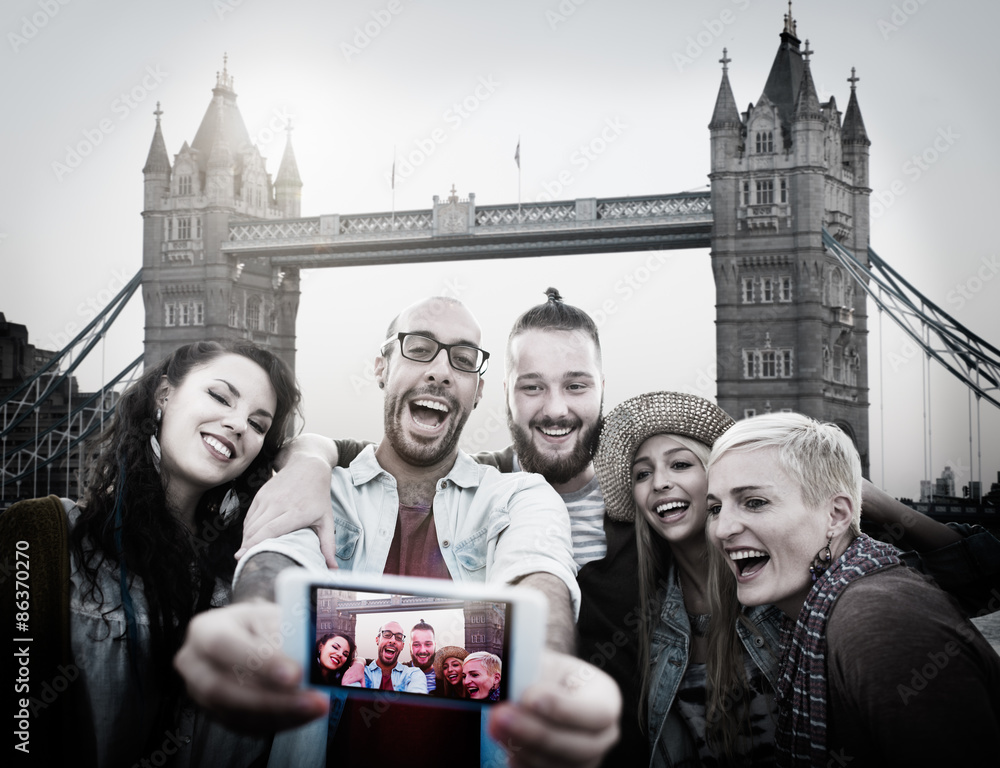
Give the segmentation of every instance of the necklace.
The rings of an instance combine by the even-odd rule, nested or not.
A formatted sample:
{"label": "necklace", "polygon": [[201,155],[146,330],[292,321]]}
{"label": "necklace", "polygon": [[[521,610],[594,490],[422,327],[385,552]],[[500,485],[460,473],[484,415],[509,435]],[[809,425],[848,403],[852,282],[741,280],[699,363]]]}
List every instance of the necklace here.
{"label": "necklace", "polygon": [[697,637],[704,637],[707,633],[711,618],[711,614],[695,614],[687,613],[693,635]]}

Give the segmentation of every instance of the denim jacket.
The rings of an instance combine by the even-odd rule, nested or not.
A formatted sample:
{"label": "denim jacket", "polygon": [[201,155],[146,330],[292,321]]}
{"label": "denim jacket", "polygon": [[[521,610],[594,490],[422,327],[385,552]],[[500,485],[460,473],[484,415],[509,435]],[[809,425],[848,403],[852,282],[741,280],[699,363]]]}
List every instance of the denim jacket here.
{"label": "denim jacket", "polygon": [[[688,665],[691,641],[690,623],[685,609],[676,566],[671,564],[667,577],[667,588],[664,595],[659,621],[653,628],[650,657],[652,669],[649,691],[647,725],[651,748],[651,766],[662,768],[679,765],[690,759],[696,764],[698,758],[686,724],[673,704]],[[738,625],[738,634],[748,652],[774,687],[777,679],[782,612],[773,605],[747,609],[746,616],[761,634],[755,634],[742,625]]]}
{"label": "denim jacket", "polygon": [[[453,581],[510,583],[535,572],[551,573],[567,584],[575,616],[578,612],[580,596],[572,550],[569,518],[564,502],[539,474],[527,473],[501,474],[495,468],[478,464],[461,451],[452,469],[438,484],[432,505],[439,546]],[[373,446],[367,446],[348,468],[334,468],[331,486],[338,567],[345,569],[379,574],[383,573],[398,516],[399,500],[395,478],[378,465]],[[281,766],[324,766],[328,726],[336,729],[346,689],[340,689],[332,702],[331,717],[277,735],[268,766]],[[241,560],[234,578],[238,579],[244,564],[256,553],[266,551],[281,553],[307,567],[324,573],[328,572],[315,532],[307,528],[255,546]],[[505,765],[500,746],[483,736],[481,760],[483,765]]]}
{"label": "denim jacket", "polygon": [[[203,765],[240,767],[250,765],[266,750],[270,736],[244,736],[225,729],[189,700],[185,700],[174,727],[160,734],[154,733],[154,714],[162,702],[148,657],[152,653],[148,602],[142,582],[136,575],[130,578],[129,590],[134,604],[139,661],[131,660],[125,636],[126,617],[121,602],[119,567],[105,560],[97,570],[97,589],[93,593],[75,553],[71,551],[70,604],[70,643],[74,661],[66,671],[62,683],[72,682],[67,693],[73,702],[75,732],[67,732],[67,737],[75,742],[79,765],[128,765],[146,762],[158,753],[178,768]],[[229,603],[230,584],[218,580],[212,600],[213,607]],[[62,499],[71,530],[79,520],[80,510],[73,501]],[[89,538],[84,545],[85,554],[94,548]],[[60,678],[51,682],[58,692]],[[147,751],[162,739],[158,750]]]}
{"label": "denim jacket", "polygon": [[[696,760],[697,756],[685,722],[673,704],[688,663],[691,638],[690,624],[684,605],[676,567],[671,563],[659,621],[653,631],[650,662],[653,668],[650,680],[648,726],[651,748],[651,765],[658,768],[678,765],[687,759]],[[934,551],[921,553],[907,552],[901,554],[907,565],[933,578],[940,587],[955,597],[970,614],[996,611],[1000,604],[1000,542],[980,526],[948,524],[963,536],[962,540]],[[741,622],[737,625],[737,632],[744,646],[772,687],[776,689],[781,649],[780,636],[783,613],[772,604],[744,609],[744,615],[758,632],[753,632]]]}

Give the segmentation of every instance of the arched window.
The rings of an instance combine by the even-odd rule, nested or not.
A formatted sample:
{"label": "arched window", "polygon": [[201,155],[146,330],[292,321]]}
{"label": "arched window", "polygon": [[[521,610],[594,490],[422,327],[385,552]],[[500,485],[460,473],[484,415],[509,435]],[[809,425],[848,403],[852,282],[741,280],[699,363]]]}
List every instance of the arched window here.
{"label": "arched window", "polygon": [[774,152],[773,143],[773,131],[757,131],[755,138],[755,146],[757,154],[769,154]]}
{"label": "arched window", "polygon": [[246,314],[246,328],[250,330],[261,330],[261,303],[259,297],[251,297],[247,299]]}

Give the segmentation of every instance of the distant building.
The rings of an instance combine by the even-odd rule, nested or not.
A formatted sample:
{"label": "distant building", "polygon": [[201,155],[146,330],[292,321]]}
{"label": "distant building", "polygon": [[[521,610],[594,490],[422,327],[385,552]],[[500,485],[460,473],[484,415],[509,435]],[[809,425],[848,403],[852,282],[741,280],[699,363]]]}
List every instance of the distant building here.
{"label": "distant building", "polygon": [[832,96],[821,102],[810,70],[808,39],[802,46],[792,14],[786,15],[778,50],[759,99],[740,112],[728,78],[728,58],[724,50],[722,79],[711,121],[712,265],[716,285],[718,406],[737,419],[765,412],[791,410],[837,424],[852,438],[860,453],[866,475],[869,465],[867,313],[866,294],[822,242],[823,229],[859,259],[866,261],[870,227],[869,141],[856,93],[857,78],[851,70],[850,97],[843,113]]}
{"label": "distant building", "polygon": [[[65,376],[57,369],[40,374],[45,365],[58,353],[40,349],[30,344],[27,326],[11,322],[0,312],[0,442],[3,451],[0,469],[0,509],[18,500],[54,494],[75,499],[81,495],[82,483],[80,468],[85,462],[81,435],[99,431],[102,403],[110,412],[116,396],[113,392],[101,393],[80,392],[75,376]],[[36,400],[51,386],[53,391],[38,407],[34,407]]]}
{"label": "distant building", "polygon": [[277,176],[274,180],[266,170],[264,157],[250,136],[236,102],[233,80],[225,66],[217,77],[210,104],[190,145],[186,140],[171,164],[162,131],[159,104],[151,147],[144,167],[143,294],[145,309],[145,365],[152,365],[181,344],[206,339],[246,338],[269,348],[294,370],[295,324],[299,298],[299,270],[271,268],[270,263],[242,262],[222,254],[219,247],[228,240],[230,222],[291,219],[300,217],[301,183],[289,134]]}

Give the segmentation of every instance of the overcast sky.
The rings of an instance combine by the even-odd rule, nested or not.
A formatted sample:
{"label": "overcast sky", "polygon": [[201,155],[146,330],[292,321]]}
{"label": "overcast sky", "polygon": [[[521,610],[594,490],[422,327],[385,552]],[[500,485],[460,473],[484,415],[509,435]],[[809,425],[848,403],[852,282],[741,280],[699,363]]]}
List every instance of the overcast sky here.
{"label": "overcast sky", "polygon": [[[488,3],[454,0],[331,2],[244,0],[8,0],[3,8],[2,153],[5,183],[0,190],[0,308],[10,321],[26,324],[36,345],[55,349],[141,266],[142,173],[153,132],[155,103],[162,102],[162,129],[171,159],[196,134],[225,52],[245,124],[276,175],[288,115],[302,180],[302,215],[388,211],[394,203],[387,175],[397,154],[396,210],[427,209],[452,188],[484,205],[517,203],[520,179],[512,156],[520,136],[522,201],[671,193],[708,188],[710,119],[720,81],[722,48],[729,48],[731,83],[740,109],[759,98],[778,44],[788,3],[777,0],[717,0],[695,3],[666,0],[516,0]],[[811,42],[813,75],[822,101],[832,96],[846,109],[851,68],[857,67],[859,102],[871,140],[872,247],[932,300],[991,343],[1000,347],[1000,256],[995,229],[1000,155],[995,149],[1000,51],[994,41],[1000,10],[990,2],[796,2],[799,38]],[[625,290],[649,254],[623,254],[303,271],[296,370],[305,394],[306,427],[313,432],[379,438],[382,398],[369,377],[371,359],[391,316],[413,300],[431,294],[453,294],[471,306],[484,325],[484,344],[498,364],[487,374],[486,397],[466,428],[466,448],[506,446],[500,360],[511,321],[553,285],[599,320],[605,351],[607,409],[641,391],[672,388],[714,397],[714,292],[707,250],[668,251],[662,267],[634,290]],[[894,494],[916,497],[924,470],[921,358],[870,304],[871,448],[873,479]],[[969,400],[965,390],[935,366],[930,378],[934,477],[950,462],[961,486],[970,476]],[[138,296],[82,371],[82,386],[93,389],[141,352],[143,316]],[[985,403],[980,410],[985,487],[1000,468],[1000,414]],[[87,141],[93,150],[67,173],[67,148]],[[603,134],[614,139],[588,161],[580,151]],[[411,156],[420,164],[407,171],[401,161]],[[597,312],[610,298],[615,314]]]}

